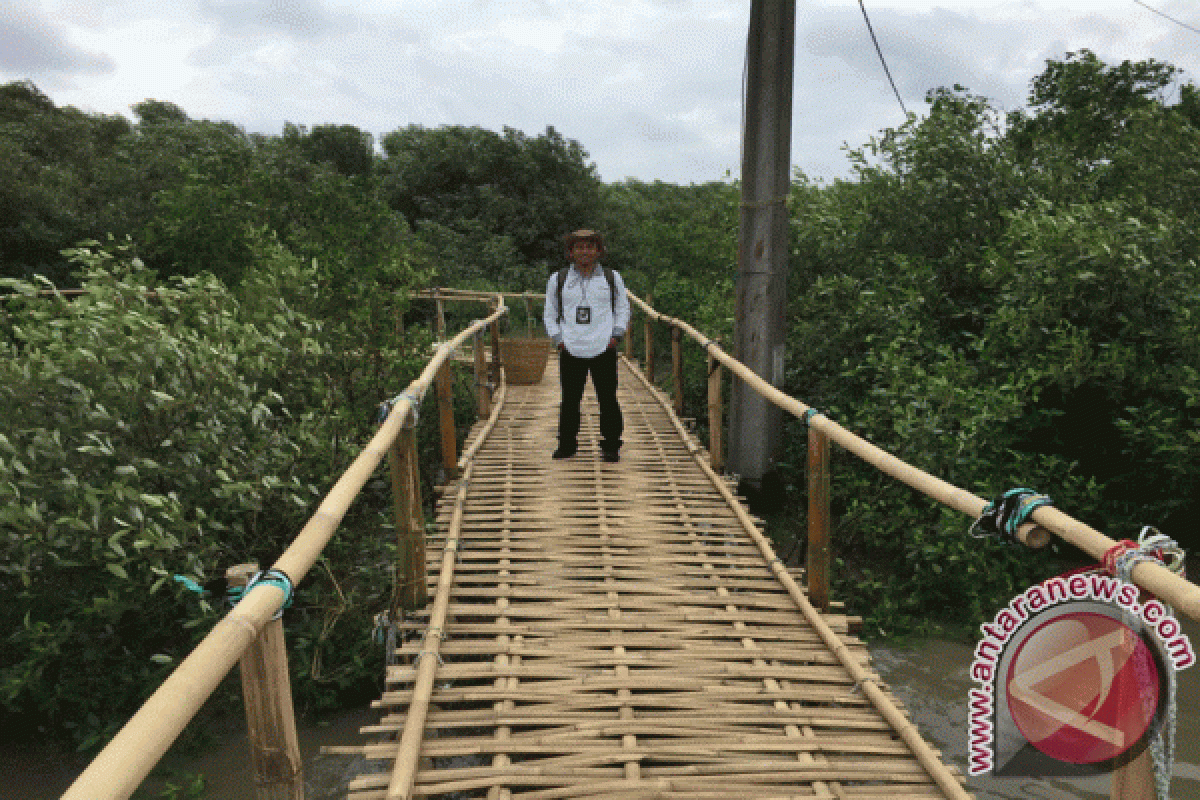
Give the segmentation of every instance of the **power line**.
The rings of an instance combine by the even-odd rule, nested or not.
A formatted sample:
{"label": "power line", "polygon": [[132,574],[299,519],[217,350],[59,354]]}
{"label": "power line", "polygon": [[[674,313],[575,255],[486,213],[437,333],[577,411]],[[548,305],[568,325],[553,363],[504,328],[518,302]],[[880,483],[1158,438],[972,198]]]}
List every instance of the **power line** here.
{"label": "power line", "polygon": [[906,118],[908,114],[900,94],[893,79],[868,16],[863,0],[859,0],[859,4],[869,32],[882,65],[886,75]]}
{"label": "power line", "polygon": [[1200,33],[1200,29],[1176,19],[1166,14],[1161,11],[1150,6],[1140,0],[1134,0],[1135,3],[1160,16],[1174,23],[1197,33]]}

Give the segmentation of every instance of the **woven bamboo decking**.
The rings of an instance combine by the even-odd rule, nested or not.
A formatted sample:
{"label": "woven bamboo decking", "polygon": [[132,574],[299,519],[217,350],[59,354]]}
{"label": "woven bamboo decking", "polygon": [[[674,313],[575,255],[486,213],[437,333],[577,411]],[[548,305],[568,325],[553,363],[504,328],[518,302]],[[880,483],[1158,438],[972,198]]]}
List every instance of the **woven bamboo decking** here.
{"label": "woven bamboo decking", "polygon": [[[477,456],[469,485],[449,607],[412,795],[455,798],[889,798],[945,796],[802,615],[735,513],[693,458],[696,445],[678,434],[670,413],[627,364],[622,364],[619,395],[626,426],[621,462],[613,465],[599,459],[597,409],[590,387],[585,396],[579,454],[567,461],[552,461],[559,398],[556,365],[553,358],[541,385],[509,387],[501,417]],[[358,748],[379,771],[353,780],[347,796],[356,800],[384,799],[414,686],[428,618],[409,619],[397,666],[389,667],[380,724],[363,729],[378,742]],[[439,531],[429,544],[430,596],[434,594],[454,492],[446,492],[439,510]],[[844,615],[823,615],[861,664],[869,659],[865,646],[848,634]]]}

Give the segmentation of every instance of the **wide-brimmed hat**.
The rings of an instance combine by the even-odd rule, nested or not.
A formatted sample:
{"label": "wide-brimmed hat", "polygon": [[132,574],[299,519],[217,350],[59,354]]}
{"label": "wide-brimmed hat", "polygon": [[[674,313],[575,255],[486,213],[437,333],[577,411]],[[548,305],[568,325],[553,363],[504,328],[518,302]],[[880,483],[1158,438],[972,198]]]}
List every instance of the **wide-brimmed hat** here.
{"label": "wide-brimmed hat", "polygon": [[603,237],[599,232],[589,229],[580,229],[567,234],[564,238],[565,249],[569,254],[575,244],[580,241],[593,241],[601,252],[605,252],[605,246]]}

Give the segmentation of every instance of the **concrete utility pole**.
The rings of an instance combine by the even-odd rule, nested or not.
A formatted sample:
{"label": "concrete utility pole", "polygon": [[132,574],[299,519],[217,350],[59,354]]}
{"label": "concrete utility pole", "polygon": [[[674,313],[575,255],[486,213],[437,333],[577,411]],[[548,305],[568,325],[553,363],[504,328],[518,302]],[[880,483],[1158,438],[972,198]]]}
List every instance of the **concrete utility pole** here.
{"label": "concrete utility pole", "polygon": [[[748,37],[742,165],[742,205],[740,219],[736,303],[735,356],[763,378],[777,387],[783,379],[786,320],[786,282],[788,267],[788,213],[786,205],[791,176],[790,154],[795,25],[795,0],[752,0]],[[782,412],[736,379],[732,385],[728,469],[757,489],[771,467],[782,424]]]}

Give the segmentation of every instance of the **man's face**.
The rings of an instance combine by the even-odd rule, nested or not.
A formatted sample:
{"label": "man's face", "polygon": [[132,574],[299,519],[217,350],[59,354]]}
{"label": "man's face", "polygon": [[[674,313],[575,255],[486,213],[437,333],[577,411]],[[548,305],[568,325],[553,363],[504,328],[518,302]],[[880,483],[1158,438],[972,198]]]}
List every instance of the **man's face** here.
{"label": "man's face", "polygon": [[571,257],[576,266],[582,269],[589,269],[594,266],[598,259],[600,251],[596,243],[591,240],[580,240],[573,244],[571,250]]}

